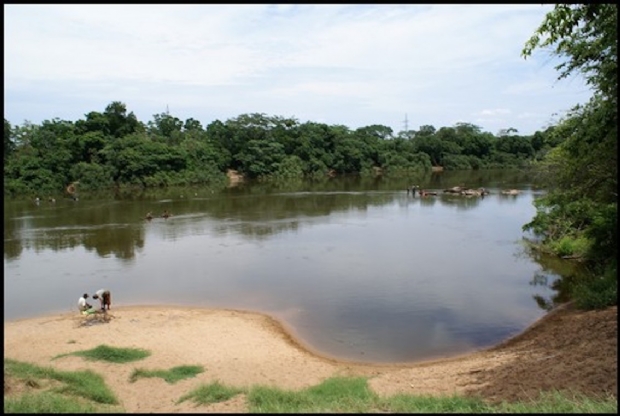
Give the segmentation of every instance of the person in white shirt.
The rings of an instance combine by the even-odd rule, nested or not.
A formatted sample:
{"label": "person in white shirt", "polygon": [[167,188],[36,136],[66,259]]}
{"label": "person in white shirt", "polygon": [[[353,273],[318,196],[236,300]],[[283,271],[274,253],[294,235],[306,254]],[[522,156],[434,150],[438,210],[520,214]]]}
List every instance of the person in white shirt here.
{"label": "person in white shirt", "polygon": [[102,311],[105,311],[107,305],[107,310],[110,310],[111,302],[111,294],[109,290],[107,289],[100,289],[93,295],[93,299],[98,299],[100,300],[101,308]]}
{"label": "person in white shirt", "polygon": [[88,294],[83,294],[82,297],[79,298],[78,303],[78,308],[80,312],[83,312],[89,310],[92,306],[87,302]]}

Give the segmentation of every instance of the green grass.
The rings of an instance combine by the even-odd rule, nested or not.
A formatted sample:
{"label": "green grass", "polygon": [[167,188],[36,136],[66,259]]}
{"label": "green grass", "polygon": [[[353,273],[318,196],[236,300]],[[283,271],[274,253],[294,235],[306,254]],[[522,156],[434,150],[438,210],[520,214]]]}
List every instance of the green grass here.
{"label": "green grass", "polygon": [[129,381],[133,383],[140,378],[153,377],[159,377],[171,384],[183,379],[194,377],[198,374],[204,372],[204,368],[201,366],[191,366],[188,365],[184,366],[180,366],[174,367],[168,370],[155,370],[135,369],[131,375]]}
{"label": "green grass", "polygon": [[400,413],[617,413],[617,399],[613,397],[594,399],[579,395],[569,395],[565,393],[544,393],[536,400],[513,403],[489,404],[480,399],[454,395],[441,397],[427,396],[417,396],[401,394],[385,398],[380,397],[369,389],[365,378],[353,378],[335,377],[326,380],[320,384],[298,391],[293,391],[257,385],[247,389],[234,389],[217,382],[201,386],[179,399],[178,403],[190,399],[199,406],[228,400],[240,393],[246,393],[248,413],[375,413],[379,412]]}
{"label": "green grass", "polygon": [[273,388],[260,386],[253,387],[249,392],[248,399],[252,412],[265,413],[281,413],[286,412],[301,413],[320,412],[337,413],[352,412],[358,413],[370,411],[380,405],[380,398],[370,390],[365,378],[347,378],[335,377],[326,380],[320,384],[297,392],[293,391],[285,391]]}
{"label": "green grass", "polygon": [[[55,380],[61,384],[51,387],[50,391],[59,395],[81,397],[96,403],[112,405],[118,404],[118,400],[114,394],[107,386],[101,376],[90,370],[76,371],[71,372],[65,371],[60,371],[50,367],[42,367],[27,363],[5,358],[4,361],[4,369],[5,377],[9,376],[21,380],[36,388],[41,386],[40,380]],[[51,400],[47,395],[42,398],[37,398],[38,395],[34,395],[35,399],[25,399],[31,400],[35,406],[39,403],[43,403]],[[21,402],[15,399],[11,399],[11,405]],[[59,401],[54,398],[53,402],[57,403]],[[7,400],[4,401],[6,406]]]}
{"label": "green grass", "polygon": [[[379,412],[400,413],[617,413],[617,398],[612,396],[595,399],[581,395],[555,392],[542,393],[534,400],[513,403],[489,404],[480,399],[454,395],[441,397],[419,396],[400,394],[385,398],[379,396],[370,390],[366,378],[333,377],[325,380],[320,384],[296,391],[258,385],[247,388],[229,387],[217,381],[207,384],[202,384],[177,400],[177,404],[191,399],[196,405],[206,405],[226,401],[242,393],[246,394],[247,413],[375,413]],[[5,377],[18,379],[41,391],[35,393],[30,392],[17,397],[5,396],[4,413],[123,413],[115,396],[105,384],[101,376],[89,370],[66,372],[4,358]],[[204,370],[199,366],[181,366],[166,370],[136,370],[130,378],[149,377],[161,377],[170,383],[196,375]],[[54,380],[59,383],[45,385],[44,380]]]}
{"label": "green grass", "polygon": [[189,393],[181,397],[177,402],[177,404],[185,401],[190,400],[199,405],[204,405],[226,401],[241,393],[245,392],[245,389],[230,387],[223,385],[218,380],[209,384],[204,384],[193,390]]}
{"label": "green grass", "polygon": [[443,396],[439,398],[437,397],[424,395],[418,396],[400,394],[388,398],[382,399],[379,407],[382,411],[386,411],[400,413],[494,413],[493,407],[486,404],[482,401],[483,400],[454,395]]}
{"label": "green grass", "polygon": [[150,356],[150,352],[144,349],[128,348],[120,348],[103,345],[100,345],[92,349],[79,351],[58,355],[52,358],[55,359],[68,356],[79,356],[91,361],[105,361],[115,363],[125,363],[140,360]]}
{"label": "green grass", "polygon": [[[38,393],[31,393],[25,394],[17,398],[5,398],[4,403],[4,413],[78,413],[109,413],[110,409],[88,403],[82,403],[72,398],[68,398],[62,395],[53,392],[46,391]],[[121,413],[117,409],[115,413]]]}

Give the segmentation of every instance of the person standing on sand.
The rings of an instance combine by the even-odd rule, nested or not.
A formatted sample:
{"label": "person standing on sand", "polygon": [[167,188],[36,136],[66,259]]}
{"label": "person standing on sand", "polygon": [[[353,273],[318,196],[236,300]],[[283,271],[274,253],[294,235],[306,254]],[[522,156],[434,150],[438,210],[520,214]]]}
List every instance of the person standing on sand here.
{"label": "person standing on sand", "polygon": [[107,310],[109,311],[110,310],[111,302],[111,294],[109,290],[107,289],[100,289],[93,295],[93,299],[99,299],[101,304],[101,311],[105,311],[107,305]]}
{"label": "person standing on sand", "polygon": [[85,300],[88,298],[88,294],[85,293],[79,298],[78,303],[78,308],[81,313],[86,311],[90,309],[92,306]]}

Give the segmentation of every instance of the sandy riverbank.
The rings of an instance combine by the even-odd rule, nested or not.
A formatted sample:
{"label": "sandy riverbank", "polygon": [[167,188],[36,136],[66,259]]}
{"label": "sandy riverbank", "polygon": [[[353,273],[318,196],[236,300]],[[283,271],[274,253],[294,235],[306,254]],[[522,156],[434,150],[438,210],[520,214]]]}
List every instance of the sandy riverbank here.
{"label": "sandy riverbank", "polygon": [[[326,378],[338,375],[367,375],[371,389],[384,396],[397,393],[438,394],[462,393],[481,396],[491,401],[523,399],[534,396],[541,390],[559,389],[577,391],[588,394],[617,394],[617,307],[601,311],[579,312],[566,305],[545,316],[520,335],[493,348],[444,360],[403,365],[370,365],[331,360],[306,350],[276,320],[264,315],[240,311],[171,307],[114,307],[109,322],[85,326],[80,315],[69,313],[37,318],[4,322],[4,357],[65,370],[90,369],[101,374],[117,395],[127,412],[245,412],[242,396],[225,403],[195,408],[192,403],[173,404],[178,398],[200,384],[218,380],[225,384],[240,386],[259,384],[298,389],[317,384]],[[85,361],[77,356],[51,360],[57,354],[93,348],[101,344],[119,347],[145,348],[153,354],[142,361],[125,364],[113,364]],[[206,372],[171,385],[158,378],[141,379],[134,383],[127,381],[134,368],[165,369],[181,365],[202,365]],[[10,380],[5,380],[5,394],[15,394],[24,389]]]}

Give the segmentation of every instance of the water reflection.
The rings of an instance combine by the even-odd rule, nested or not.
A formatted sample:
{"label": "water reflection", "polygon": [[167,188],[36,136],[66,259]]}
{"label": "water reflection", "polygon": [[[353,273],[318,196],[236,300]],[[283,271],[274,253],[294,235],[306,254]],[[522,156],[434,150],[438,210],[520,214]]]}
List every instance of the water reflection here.
{"label": "water reflection", "polygon": [[[413,178],[342,178],[313,182],[243,184],[234,188],[165,189],[160,193],[146,192],[127,199],[82,195],[79,202],[59,201],[53,206],[21,201],[5,201],[5,319],[74,309],[79,294],[104,286],[112,289],[119,304],[176,304],[247,309],[267,312],[284,320],[315,349],[336,357],[373,361],[409,361],[462,352],[493,344],[519,331],[544,313],[544,299],[560,299],[563,288],[559,275],[530,255],[515,255],[523,235],[521,227],[533,217],[534,183],[524,173],[468,172],[462,175],[433,175],[415,180],[424,188],[440,190],[462,184],[489,189],[493,193],[482,198],[447,195],[413,197],[405,192]],[[506,188],[522,189],[522,195],[505,197],[498,192]],[[165,209],[173,214],[168,220],[159,216]],[[150,221],[143,219],[148,211],[156,216]]]}
{"label": "water reflection", "polygon": [[[340,212],[356,211],[365,212],[370,208],[391,204],[396,197],[400,206],[415,206],[432,207],[436,205],[452,206],[461,211],[476,209],[485,198],[499,198],[501,203],[516,203],[516,197],[502,195],[496,190],[496,194],[481,198],[444,194],[423,197],[417,196],[413,197],[399,190],[385,191],[350,191],[277,193],[253,192],[245,190],[202,197],[175,199],[108,201],[82,199],[78,204],[67,201],[44,209],[21,202],[5,201],[5,260],[17,259],[25,248],[61,250],[82,245],[104,257],[112,254],[120,259],[131,260],[144,245],[144,232],[151,224],[165,220],[156,213],[168,210],[174,215],[166,221],[174,221],[176,225],[171,238],[179,238],[187,233],[192,226],[200,226],[199,221],[204,218],[220,220],[214,229],[221,234],[232,232],[239,233],[249,238],[265,239],[272,235],[285,231],[295,231],[305,224],[312,224],[312,218],[326,218]],[[154,212],[155,218],[149,222],[144,220],[146,212]]]}
{"label": "water reflection", "polygon": [[539,294],[534,294],[533,297],[538,305],[545,310],[550,310],[554,307],[569,300],[571,291],[575,284],[588,276],[590,272],[578,262],[563,260],[557,257],[548,255],[528,249],[525,245],[524,250],[541,268],[534,273],[529,285],[553,289],[552,293],[546,296]]}

